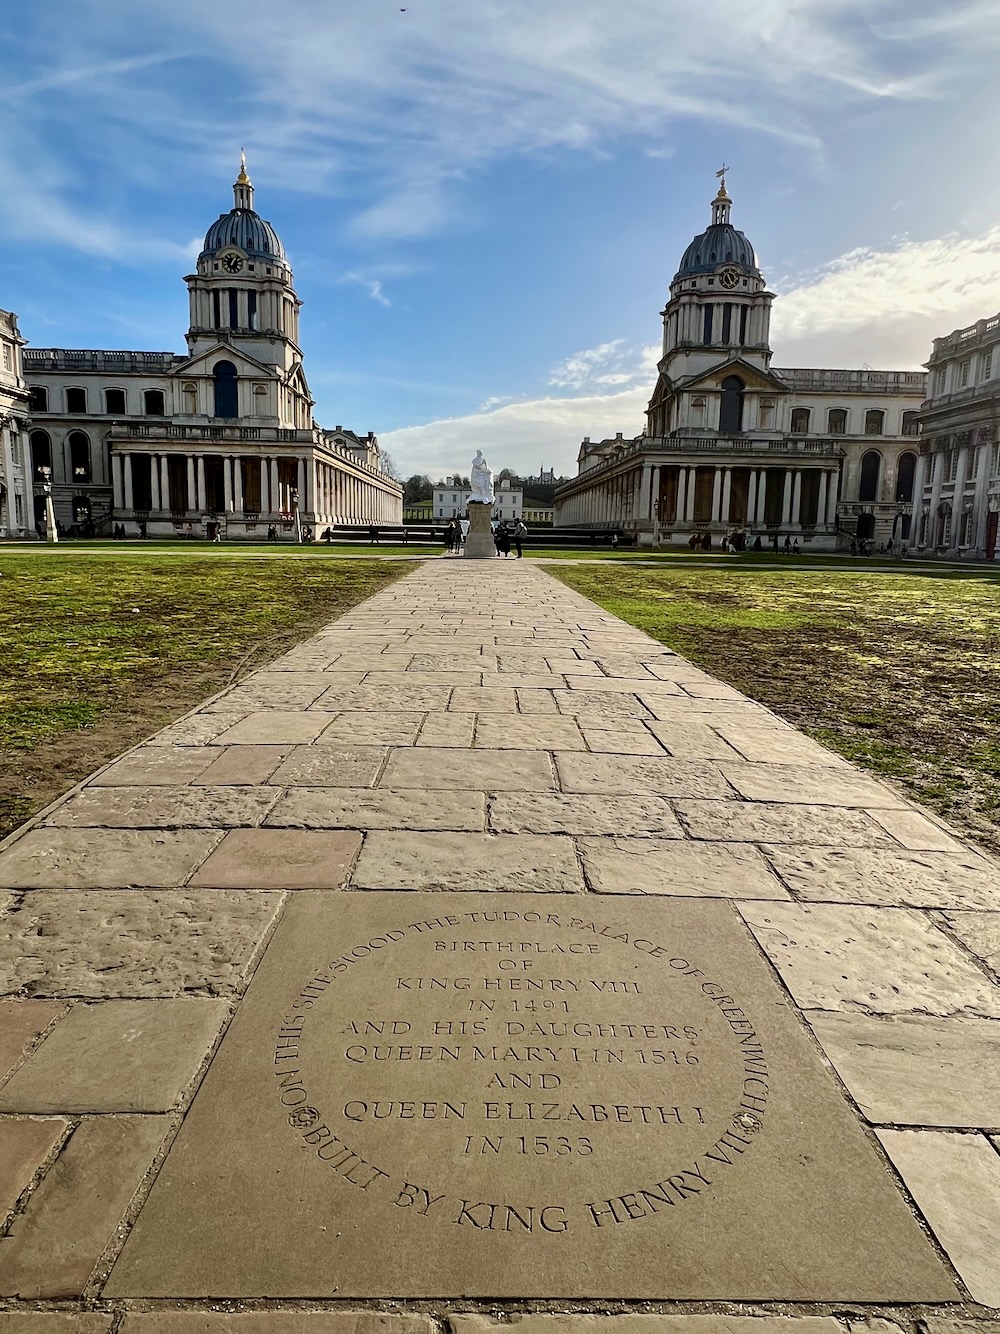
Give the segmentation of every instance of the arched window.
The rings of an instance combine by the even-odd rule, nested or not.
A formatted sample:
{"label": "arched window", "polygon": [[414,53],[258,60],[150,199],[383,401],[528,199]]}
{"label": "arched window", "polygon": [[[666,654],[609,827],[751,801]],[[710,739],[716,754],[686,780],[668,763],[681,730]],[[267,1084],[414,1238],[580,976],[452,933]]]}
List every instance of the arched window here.
{"label": "arched window", "polygon": [[760,427],[763,429],[769,429],[773,427],[775,404],[774,399],[762,399],[760,405]]}
{"label": "arched window", "polygon": [[70,433],[68,440],[70,452],[70,464],[72,479],[75,484],[91,482],[91,470],[90,443],[86,434],[81,431],[75,431]]}
{"label": "arched window", "polygon": [[42,430],[35,430],[30,433],[31,456],[33,473],[37,474],[37,469],[41,467],[52,467],[52,455],[50,438],[47,432]]}
{"label": "arched window", "polygon": [[183,384],[184,413],[194,416],[197,412],[197,387],[193,382]]}
{"label": "arched window", "polygon": [[126,395],[124,390],[120,389],[107,389],[105,392],[105,410],[108,415],[125,415],[127,410],[126,407]]}
{"label": "arched window", "polygon": [[863,502],[875,502],[878,498],[878,494],[881,464],[881,455],[876,451],[872,450],[865,453],[861,461],[861,470],[859,496],[859,500]]}
{"label": "arched window", "polygon": [[74,387],[66,389],[66,409],[67,413],[87,413],[87,397],[85,388]]}
{"label": "arched window", "polygon": [[844,409],[830,409],[828,417],[828,434],[846,434],[847,428],[848,412]]}
{"label": "arched window", "polygon": [[804,434],[808,433],[810,425],[810,410],[806,408],[794,408],[791,414],[791,424],[790,429],[793,434]]}
{"label": "arched window", "polygon": [[253,411],[255,416],[263,416],[267,415],[267,390],[264,385],[259,384],[254,387],[253,394]]}
{"label": "arched window", "polygon": [[48,390],[43,386],[31,386],[29,389],[29,412],[48,412]]}
{"label": "arched window", "polygon": [[702,397],[697,397],[692,400],[691,407],[691,422],[693,426],[703,426],[705,422],[706,400]]}
{"label": "arched window", "polygon": [[238,370],[232,362],[224,360],[216,363],[213,368],[214,386],[214,416],[224,418],[236,418],[238,414]]}
{"label": "arched window", "polygon": [[916,460],[916,455],[910,452],[906,452],[900,456],[898,464],[895,502],[908,502],[913,501],[914,479]]}
{"label": "arched window", "polygon": [[872,409],[866,412],[865,421],[865,434],[870,435],[883,435],[884,415],[884,411]]}
{"label": "arched window", "polygon": [[919,414],[915,411],[907,411],[902,413],[902,421],[901,434],[909,436],[917,436],[919,433]]}
{"label": "arched window", "polygon": [[164,392],[160,390],[145,390],[143,397],[145,415],[150,415],[163,416],[165,413]]}
{"label": "arched window", "polygon": [[728,376],[722,381],[721,388],[720,421],[720,434],[737,434],[742,430],[744,397],[744,382],[736,376]]}

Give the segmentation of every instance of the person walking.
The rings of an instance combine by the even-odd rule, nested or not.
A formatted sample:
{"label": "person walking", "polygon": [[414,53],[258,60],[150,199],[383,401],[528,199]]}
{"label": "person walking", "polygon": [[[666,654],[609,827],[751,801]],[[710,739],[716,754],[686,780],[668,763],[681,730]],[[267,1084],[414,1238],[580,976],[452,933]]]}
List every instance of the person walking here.
{"label": "person walking", "polygon": [[526,526],[521,519],[518,519],[515,524],[513,532],[513,540],[518,559],[523,557],[522,544],[523,540],[527,537],[528,533]]}
{"label": "person walking", "polygon": [[510,534],[505,524],[501,524],[498,530],[498,549],[500,554],[505,558],[509,556],[511,548],[511,543]]}

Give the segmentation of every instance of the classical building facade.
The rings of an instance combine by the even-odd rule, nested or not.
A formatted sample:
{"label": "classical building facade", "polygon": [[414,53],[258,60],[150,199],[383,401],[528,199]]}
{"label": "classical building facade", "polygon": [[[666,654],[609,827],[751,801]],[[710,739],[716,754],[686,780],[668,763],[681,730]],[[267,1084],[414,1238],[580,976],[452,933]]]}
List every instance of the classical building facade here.
{"label": "classical building facade", "polygon": [[22,339],[18,329],[17,318],[13,313],[0,310],[0,538],[19,538],[34,532],[35,516],[30,454],[28,448],[28,395],[22,373]]}
{"label": "classical building facade", "polygon": [[[446,521],[456,517],[465,517],[472,492],[470,488],[446,485],[433,488],[432,518]],[[523,512],[523,489],[496,488],[493,512],[493,518],[504,521],[520,518]]]}
{"label": "classical building facade", "polygon": [[915,488],[917,515],[909,537],[912,554],[997,560],[1000,513],[1000,314],[934,340],[929,369],[929,395],[921,414],[921,453],[917,463]]}
{"label": "classical building facade", "polygon": [[32,468],[52,467],[56,517],[67,529],[107,531],[113,522],[153,536],[203,531],[213,521],[234,537],[260,538],[272,524],[287,536],[294,532],[294,519],[313,525],[402,521],[402,487],[381,469],[377,438],[337,427],[324,431],[314,420],[299,338],[299,300],[284,247],[274,228],[253,209],[253,186],[242,164],[234,189],[234,208],[210,226],[194,272],[186,277],[190,314],[186,353],[28,348],[23,359],[30,396]]}
{"label": "classical building facade", "polygon": [[685,250],[663,312],[662,354],[642,436],[582,442],[577,477],[557,488],[556,525],[626,528],[644,545],[690,541],[692,533],[717,539],[740,530],[749,542],[789,538],[814,551],[871,542],[881,545],[902,541],[908,531],[917,454],[918,412],[926,390],[923,372],[773,368],[768,336],[773,293],[768,291],[751,243],[731,224],[731,201],[724,179],[712,204],[712,223]]}

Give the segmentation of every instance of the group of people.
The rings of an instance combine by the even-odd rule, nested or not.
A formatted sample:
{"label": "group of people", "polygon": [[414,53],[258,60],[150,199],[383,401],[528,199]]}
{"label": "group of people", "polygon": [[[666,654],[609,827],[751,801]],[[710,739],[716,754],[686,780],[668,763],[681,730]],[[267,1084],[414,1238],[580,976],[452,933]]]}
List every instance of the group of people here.
{"label": "group of people", "polygon": [[522,520],[518,519],[512,525],[508,522],[500,522],[495,525],[493,534],[497,555],[505,557],[509,556],[513,545],[515,549],[517,558],[522,558],[522,543],[527,534],[527,529]]}
{"label": "group of people", "polygon": [[445,548],[450,554],[460,555],[470,526],[470,520],[455,518],[446,525],[443,531],[443,540]]}

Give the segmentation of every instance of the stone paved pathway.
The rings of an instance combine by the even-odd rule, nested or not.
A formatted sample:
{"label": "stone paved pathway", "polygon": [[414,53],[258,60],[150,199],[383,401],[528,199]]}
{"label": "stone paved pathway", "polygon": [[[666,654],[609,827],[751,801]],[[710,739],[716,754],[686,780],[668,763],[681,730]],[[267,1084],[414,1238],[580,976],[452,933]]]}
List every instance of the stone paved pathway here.
{"label": "stone paved pathway", "polygon": [[731,689],[528,564],[439,562],[421,568],[91,777],[0,848],[0,1266],[0,1334],[368,1334],[429,1334],[449,1320],[453,1334],[495,1334],[496,1304],[442,1300],[413,1306],[338,1300],[228,1302],[225,1290],[178,1302],[102,1296],[110,1272],[278,922],[296,899],[345,891],[484,891],[546,896],[539,904],[649,902],[721,901],[784,987],[782,1004],[801,1025],[837,1099],[846,1100],[878,1163],[923,1230],[953,1298],[939,1305],[911,1305],[905,1293],[865,1308],[846,1290],[834,1304],[798,1291],[793,1305],[629,1305],[627,1283],[611,1316],[521,1308],[519,1334],[733,1334],[847,1334],[858,1331],[959,1334],[999,1311],[1000,1274],[1000,871],[940,823]]}

